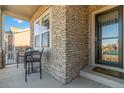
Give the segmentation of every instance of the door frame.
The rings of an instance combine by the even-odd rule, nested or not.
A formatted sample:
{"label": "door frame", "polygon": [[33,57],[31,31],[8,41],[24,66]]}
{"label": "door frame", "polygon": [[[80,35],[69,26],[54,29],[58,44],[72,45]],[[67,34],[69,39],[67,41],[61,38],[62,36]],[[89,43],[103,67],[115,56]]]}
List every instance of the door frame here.
{"label": "door frame", "polygon": [[[89,58],[89,64],[95,66],[101,67],[114,70],[122,72],[124,72],[124,61],[123,64],[123,68],[119,68],[105,65],[97,64],[95,62],[95,40],[96,42],[95,38],[96,40],[95,35],[95,15],[102,12],[106,11],[115,7],[120,6],[118,5],[110,5],[106,6],[97,10],[96,10],[92,12],[91,12],[90,16],[91,14],[91,20],[90,24],[91,22],[90,26],[91,24],[90,32],[89,36],[91,37],[90,42],[90,47],[89,45],[90,49],[90,52],[89,50],[90,58],[89,56],[90,60]],[[123,17],[124,15],[124,5],[123,7]],[[123,28],[124,26],[124,17],[123,19]],[[123,53],[124,51],[124,46],[123,48]],[[124,44],[124,40],[123,40],[123,44]],[[124,54],[123,57],[124,59]],[[124,27],[123,30],[124,31]],[[123,35],[124,36],[124,33],[123,34]]]}

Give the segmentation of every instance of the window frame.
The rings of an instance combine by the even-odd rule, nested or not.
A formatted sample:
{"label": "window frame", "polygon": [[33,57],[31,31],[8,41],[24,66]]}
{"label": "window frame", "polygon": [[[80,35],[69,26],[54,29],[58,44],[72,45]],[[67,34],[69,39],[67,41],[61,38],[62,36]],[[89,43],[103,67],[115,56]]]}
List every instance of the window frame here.
{"label": "window frame", "polygon": [[42,22],[44,18],[48,16],[49,18],[49,29],[41,31],[40,34],[41,34],[40,40],[41,38],[41,43],[40,44],[41,48],[45,47],[44,45],[43,47],[43,34],[47,33],[48,31],[48,46],[45,46],[48,47],[49,47],[50,43],[49,45],[50,41],[50,37],[49,33],[51,32],[50,27],[50,22],[51,24],[50,19],[50,13],[48,11],[47,13],[43,15],[40,21],[41,21],[41,30],[42,30]]}

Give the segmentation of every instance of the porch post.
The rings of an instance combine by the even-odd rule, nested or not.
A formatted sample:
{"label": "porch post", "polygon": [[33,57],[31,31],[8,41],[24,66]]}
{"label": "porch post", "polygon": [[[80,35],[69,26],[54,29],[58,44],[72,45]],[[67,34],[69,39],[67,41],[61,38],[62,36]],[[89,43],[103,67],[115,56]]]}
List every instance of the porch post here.
{"label": "porch post", "polygon": [[2,9],[0,5],[0,68],[1,68],[5,67],[3,65],[4,61],[3,63],[3,56],[4,58],[3,54],[2,43],[3,40],[2,39],[3,30],[2,32]]}

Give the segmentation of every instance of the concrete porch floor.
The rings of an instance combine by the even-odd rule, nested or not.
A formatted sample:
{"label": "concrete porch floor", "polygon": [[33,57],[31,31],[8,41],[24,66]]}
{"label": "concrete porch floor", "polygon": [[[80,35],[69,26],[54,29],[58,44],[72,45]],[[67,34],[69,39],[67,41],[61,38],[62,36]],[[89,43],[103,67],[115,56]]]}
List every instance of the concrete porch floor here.
{"label": "concrete porch floor", "polygon": [[28,78],[28,82],[26,84],[24,81],[24,69],[22,64],[20,64],[18,70],[16,66],[17,65],[10,66],[3,69],[0,69],[0,88],[108,88],[108,86],[103,85],[99,83],[93,81],[85,78],[81,76],[77,78],[69,83],[64,85],[57,80],[52,77],[52,76],[48,74],[43,71],[42,77],[43,76],[41,80],[40,81],[39,74],[40,73],[35,73],[31,74]]}

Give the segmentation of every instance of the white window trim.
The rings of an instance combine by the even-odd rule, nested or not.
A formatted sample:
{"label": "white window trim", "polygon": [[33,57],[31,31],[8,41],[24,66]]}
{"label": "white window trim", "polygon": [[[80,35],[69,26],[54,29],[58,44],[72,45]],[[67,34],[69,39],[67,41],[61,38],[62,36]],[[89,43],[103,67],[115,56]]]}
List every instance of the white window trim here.
{"label": "white window trim", "polygon": [[[35,32],[34,30],[34,34],[33,38],[34,36],[33,41],[33,45],[34,49],[38,50],[40,48],[35,47],[35,36],[39,35],[39,39],[40,39],[40,33],[35,34]],[[34,23],[34,27],[35,25],[38,21],[40,21],[39,17]],[[39,42],[40,44],[42,43],[40,42]],[[35,28],[33,29],[35,30]],[[41,40],[39,40],[39,41],[40,41]],[[39,45],[39,47],[40,47],[40,46]]]}
{"label": "white window trim", "polygon": [[[95,63],[95,15],[102,12],[107,10],[118,6],[119,5],[114,5],[116,6],[107,6],[105,7],[92,12],[91,15],[91,49],[89,55],[90,53],[90,57],[89,64],[92,64],[90,65],[101,67],[114,70],[122,72],[124,72],[124,61],[123,64],[123,68],[120,68],[109,66],[98,64]],[[123,17],[124,15],[124,6],[123,8]],[[124,18],[123,20],[123,28],[124,26]],[[123,45],[124,43],[124,36],[123,38]],[[123,54],[124,52],[124,46],[123,48]],[[123,30],[124,32],[124,27]],[[123,57],[124,59],[124,54]]]}
{"label": "white window trim", "polygon": [[[42,31],[38,34],[34,34],[33,38],[34,36],[33,41],[33,46],[35,50],[41,50],[42,49],[41,42],[41,34],[46,33],[44,32],[49,32],[49,47],[46,48],[51,48],[51,40],[52,42],[51,34],[51,32],[52,34],[51,29],[52,26],[51,21],[52,23],[51,18],[52,20],[51,15],[51,8],[50,8],[44,12],[34,23],[34,26],[39,20],[41,26],[42,18],[48,14],[49,12],[50,22],[50,26],[49,30],[43,31]],[[40,40],[39,45],[40,43],[39,47],[41,48],[36,48],[35,45],[35,37],[36,35],[40,35],[39,39],[40,38],[39,42]],[[35,33],[35,32],[34,31],[34,33]]]}

